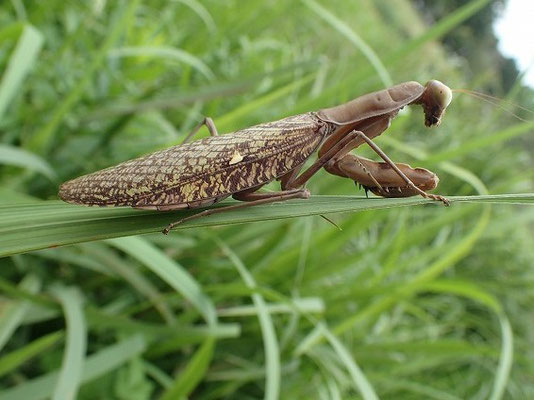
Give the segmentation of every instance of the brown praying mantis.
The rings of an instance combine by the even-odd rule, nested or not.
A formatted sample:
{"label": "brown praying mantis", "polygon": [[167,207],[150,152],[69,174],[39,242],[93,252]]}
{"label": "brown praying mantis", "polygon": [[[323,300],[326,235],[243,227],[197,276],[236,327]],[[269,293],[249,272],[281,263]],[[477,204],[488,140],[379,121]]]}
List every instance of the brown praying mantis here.
{"label": "brown praying mantis", "polygon": [[[167,210],[206,207],[230,196],[243,203],[204,210],[168,225],[163,231],[166,235],[175,226],[189,220],[234,209],[298,198],[307,199],[311,194],[305,187],[308,180],[323,167],[330,173],[353,180],[381,197],[402,197],[418,195],[449,205],[449,201],[443,196],[427,193],[438,185],[437,175],[425,168],[413,168],[407,164],[395,163],[372,141],[389,127],[391,121],[403,107],[414,104],[422,105],[425,116],[425,126],[438,126],[445,111],[452,99],[452,91],[438,80],[431,80],[424,86],[416,82],[406,82],[387,89],[363,95],[342,105],[288,117],[278,121],[265,123],[220,136],[212,120],[208,117],[192,131],[183,144],[137,158],[75,179],[62,184],[58,196],[68,202],[86,205],[111,206],[129,206],[142,209]],[[384,161],[376,162],[348,153],[364,143],[368,144]],[[203,124],[208,128],[211,137],[191,142],[187,142]],[[259,192],[259,188],[274,180],[280,180],[281,190],[277,192]],[[318,149],[318,158],[300,174],[304,164]]]}

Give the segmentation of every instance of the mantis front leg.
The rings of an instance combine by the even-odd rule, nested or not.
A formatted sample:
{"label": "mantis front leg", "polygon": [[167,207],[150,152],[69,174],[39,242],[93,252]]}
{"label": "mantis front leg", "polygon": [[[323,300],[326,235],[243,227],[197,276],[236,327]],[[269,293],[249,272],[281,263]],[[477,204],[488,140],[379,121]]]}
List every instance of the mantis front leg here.
{"label": "mantis front leg", "polygon": [[436,187],[439,180],[435,174],[423,168],[413,168],[406,164],[396,164],[364,133],[360,131],[355,131],[355,137],[367,143],[384,161],[384,163],[378,163],[348,154],[333,158],[329,163],[325,165],[325,169],[331,173],[337,175],[347,177],[367,187],[374,193],[384,197],[406,197],[416,195],[420,195],[425,198],[440,201],[447,206],[450,204],[449,200],[440,195],[429,194],[424,190],[430,190]]}
{"label": "mantis front leg", "polygon": [[410,179],[378,146],[362,132],[357,132],[358,136],[368,144],[397,174],[402,180],[406,183],[407,187],[413,190],[418,194],[425,198],[440,201],[446,206],[450,205],[450,201],[445,197],[440,195],[430,194],[419,188]]}
{"label": "mantis front leg", "polygon": [[[350,154],[348,154],[332,163],[328,163],[325,168],[329,173],[351,179],[377,195],[384,197],[409,197],[419,194],[402,179],[390,165],[384,162],[377,162]],[[419,189],[425,191],[433,190],[437,185],[439,180],[436,174],[424,168],[412,168],[410,165],[402,163],[394,163],[414,185]]]}

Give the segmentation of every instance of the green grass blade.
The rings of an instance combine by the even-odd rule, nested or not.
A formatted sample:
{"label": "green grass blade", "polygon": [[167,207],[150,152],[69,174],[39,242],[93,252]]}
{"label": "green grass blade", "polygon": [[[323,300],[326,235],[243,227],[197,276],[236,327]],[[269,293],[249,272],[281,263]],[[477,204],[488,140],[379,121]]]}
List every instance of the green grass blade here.
{"label": "green grass blade", "polygon": [[498,400],[504,397],[506,387],[510,378],[510,373],[513,363],[513,334],[510,322],[506,316],[502,312],[499,316],[501,331],[502,342],[499,363],[496,374],[492,392],[489,400]]}
{"label": "green grass blade", "polygon": [[425,290],[437,293],[447,293],[459,296],[463,296],[480,303],[489,308],[493,311],[498,314],[502,312],[502,307],[496,298],[486,291],[471,282],[455,280],[436,279],[423,285]]}
{"label": "green grass blade", "polygon": [[143,57],[162,58],[186,64],[196,69],[209,80],[214,80],[214,74],[207,65],[198,58],[183,50],[175,48],[163,47],[151,47],[145,46],[143,47],[123,47],[115,49],[110,52],[110,56],[117,57]]}
{"label": "green grass blade", "polygon": [[438,39],[455,28],[489,4],[491,0],[472,0],[460,7],[452,13],[448,15],[421,35],[409,41],[396,52],[387,58],[386,64],[397,62],[420,47],[427,42]]}
{"label": "green grass blade", "polygon": [[20,148],[12,146],[0,144],[0,164],[8,165],[26,168],[42,174],[52,181],[57,181],[57,175],[51,166],[42,158],[30,152]]}
{"label": "green grass blade", "polygon": [[174,347],[183,347],[184,343],[191,344],[195,344],[202,341],[206,338],[213,337],[218,339],[235,338],[239,336],[241,331],[239,324],[231,323],[212,325],[192,325],[183,323],[173,326],[151,323],[144,321],[140,322],[121,315],[111,314],[87,307],[86,311],[87,319],[91,328],[110,329],[126,334],[140,333],[149,337],[170,337],[172,341],[152,344],[150,351],[154,354],[157,347],[163,348],[168,345],[179,344]]}
{"label": "green grass blade", "polygon": [[238,119],[248,115],[255,111],[275,102],[276,101],[284,98],[292,92],[297,90],[312,81],[315,75],[316,74],[310,73],[303,77],[253,100],[242,105],[220,117],[215,120],[216,125],[221,131],[225,131]]}
{"label": "green grass blade", "polygon": [[[81,381],[84,383],[105,375],[117,368],[131,359],[136,357],[144,351],[146,345],[144,339],[139,335],[135,335],[121,341],[113,345],[107,347],[88,357],[85,363]],[[54,387],[59,375],[58,371],[53,371],[37,378],[27,381],[7,390],[0,391],[0,398],[3,400],[43,400],[49,398],[52,394]]]}
{"label": "green grass blade", "polygon": [[41,49],[44,38],[40,32],[30,25],[26,25],[24,28],[13,53],[10,58],[6,69],[0,82],[0,121],[2,121],[5,112],[15,96],[20,93],[20,89],[23,84],[25,79],[33,66],[38,55]]}
{"label": "green grass blade", "polygon": [[34,357],[47,351],[48,351],[64,337],[64,332],[60,331],[57,331],[41,337],[29,343],[23,347],[7,354],[0,358],[0,377],[19,367]]}
{"label": "green grass blade", "polygon": [[[337,335],[343,334],[354,327],[354,326],[378,315],[404,299],[415,294],[421,290],[421,286],[435,279],[447,269],[451,267],[455,263],[467,255],[481,235],[489,222],[490,212],[489,206],[486,206],[483,211],[476,224],[469,234],[459,240],[451,250],[441,258],[431,264],[422,271],[413,277],[408,284],[404,284],[400,289],[389,295],[381,298],[358,312],[346,318],[333,328],[333,332]],[[323,334],[320,330],[316,328],[306,337],[301,342],[296,350],[296,354],[300,354],[305,352],[318,343],[323,340]]]}
{"label": "green grass blade", "polygon": [[216,30],[216,25],[214,19],[204,6],[200,2],[196,0],[175,0],[187,6],[195,12],[198,16],[204,23],[210,32],[210,33],[214,33]]}
{"label": "green grass blade", "polygon": [[23,31],[26,26],[23,22],[19,22],[17,21],[3,27],[0,31],[0,43],[7,41],[13,40],[19,37]]}
{"label": "green grass blade", "polygon": [[58,287],[54,291],[55,296],[57,297],[64,311],[67,329],[66,334],[66,344],[61,367],[52,397],[55,400],[75,398],[80,386],[87,344],[87,333],[82,304],[82,297],[78,290],[71,288]]}
{"label": "green grass blade", "polygon": [[302,0],[305,5],[352,43],[357,48],[358,48],[373,67],[377,73],[385,87],[389,87],[393,85],[393,81],[387,69],[377,54],[370,45],[363,40],[351,27],[328,10],[314,0]]}
{"label": "green grass blade", "polygon": [[81,98],[84,92],[91,82],[93,76],[103,64],[104,60],[112,46],[116,43],[124,29],[130,24],[133,18],[139,2],[138,0],[131,0],[124,8],[121,12],[120,18],[113,25],[112,29],[106,36],[105,41],[95,54],[92,55],[90,62],[82,77],[77,84],[64,99],[54,110],[48,123],[31,137],[27,145],[30,150],[40,154],[46,153],[51,145],[55,132],[67,114]]}
{"label": "green grass blade", "polygon": [[[281,379],[280,350],[273,321],[267,307],[264,299],[262,295],[258,293],[253,293],[252,298],[259,320],[263,338],[265,359],[265,374],[266,378],[265,389],[265,400],[274,400],[279,398]],[[248,288],[253,289],[258,287],[252,275],[236,254],[225,244],[220,240],[216,240],[223,251],[232,262],[244,281]]]}
{"label": "green grass blade", "polygon": [[[22,322],[25,314],[31,304],[27,301],[13,301],[3,309],[0,315],[0,350],[2,349]],[[19,285],[20,289],[34,294],[38,291],[41,285],[40,280],[34,275],[27,275]]]}
{"label": "green grass blade", "polygon": [[174,382],[172,386],[161,396],[161,400],[186,399],[200,382],[207,371],[213,356],[215,341],[213,338],[208,338],[201,346],[194,355],[188,364],[184,371],[180,371],[178,378]]}
{"label": "green grass blade", "polygon": [[[294,313],[296,307],[298,309],[304,313],[323,313],[325,310],[325,305],[323,299],[316,297],[310,297],[308,298],[299,298],[293,299],[294,307],[292,307],[284,303],[271,303],[266,305],[269,314],[290,314]],[[227,308],[218,308],[218,317],[246,317],[255,316],[257,312],[256,308],[254,306],[242,305],[244,306],[239,306]]]}
{"label": "green grass blade", "polygon": [[331,345],[349,372],[354,382],[356,388],[361,394],[364,400],[379,400],[373,387],[363,372],[355,362],[351,353],[347,350],[343,344],[322,322],[315,326],[319,329],[321,333]]}
{"label": "green grass blade", "polygon": [[164,320],[169,324],[173,324],[175,320],[173,312],[163,295],[155,285],[137,269],[133,268],[113,251],[103,244],[97,243],[88,243],[81,246],[84,251],[87,255],[100,262],[102,267],[114,272],[134,287],[137,292],[148,299],[152,303],[154,307],[161,315]]}
{"label": "green grass blade", "polygon": [[215,325],[217,320],[215,306],[207,296],[202,291],[201,287],[187,271],[158,248],[142,238],[136,237],[131,237],[127,238],[121,238],[111,239],[106,242],[123,251],[141,262],[173,288],[184,296],[189,302],[196,307],[210,325]]}
{"label": "green grass blade", "polygon": [[477,154],[480,150],[492,145],[494,145],[518,136],[530,133],[534,130],[534,122],[522,122],[509,127],[503,130],[462,142],[461,146],[457,146],[454,148],[438,152],[425,158],[425,162],[432,163],[453,159],[455,157],[471,154]]}
{"label": "green grass blade", "polygon": [[[158,232],[170,223],[198,211],[159,212],[139,210],[127,208],[93,208],[71,205],[56,201],[47,201],[34,204],[0,206],[0,234],[2,238],[0,245],[0,257],[35,250],[88,241]],[[177,227],[176,231],[193,227],[199,227],[245,223],[324,214],[355,212],[428,204],[438,207],[437,203],[417,197],[393,199],[369,198],[358,196],[313,196],[308,200],[292,200],[281,203],[252,207],[248,209],[230,211],[190,221]],[[452,203],[472,202],[481,203],[534,204],[534,193],[476,196],[449,196]],[[227,201],[217,206],[232,204],[235,202]]]}

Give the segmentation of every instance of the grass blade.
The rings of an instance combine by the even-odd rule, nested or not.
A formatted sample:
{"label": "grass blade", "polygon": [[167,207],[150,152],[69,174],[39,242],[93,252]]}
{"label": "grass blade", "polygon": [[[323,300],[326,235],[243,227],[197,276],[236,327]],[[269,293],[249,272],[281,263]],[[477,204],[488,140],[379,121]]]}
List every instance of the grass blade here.
{"label": "grass blade", "polygon": [[3,118],[4,114],[12,100],[20,91],[20,88],[23,84],[26,77],[33,66],[42,46],[44,38],[40,32],[30,25],[26,25],[24,28],[13,53],[9,60],[7,67],[0,82],[0,122]]}
{"label": "grass blade", "polygon": [[83,369],[87,343],[87,333],[82,304],[82,296],[76,289],[57,287],[54,292],[64,311],[67,329],[66,338],[66,344],[61,367],[52,397],[53,400],[76,398],[79,387]]}
{"label": "grass blade", "polygon": [[[127,208],[93,208],[71,205],[56,201],[45,201],[34,204],[0,206],[0,234],[2,238],[0,245],[0,257],[35,250],[88,241],[158,232],[170,222],[198,211],[161,212],[138,210]],[[313,196],[308,200],[292,200],[281,203],[253,207],[245,210],[235,210],[190,221],[179,226],[177,230],[199,227],[245,223],[333,213],[354,212],[428,204],[439,207],[435,202],[417,197],[393,199],[375,198],[368,198],[357,196]],[[529,205],[534,204],[534,193],[475,196],[449,196],[452,203],[472,202],[481,203],[516,204]],[[216,206],[232,204],[230,200]]]}
{"label": "grass blade", "polygon": [[510,373],[513,363],[513,334],[509,320],[504,314],[500,314],[499,319],[501,330],[502,341],[500,358],[491,395],[489,400],[498,400],[503,398],[508,381],[510,377]]}
{"label": "grass blade", "polygon": [[202,291],[201,287],[187,271],[177,263],[164,254],[160,249],[154,246],[142,238],[134,237],[125,238],[109,239],[108,243],[130,255],[145,265],[168,284],[185,297],[190,303],[196,307],[210,325],[215,325],[217,320],[215,307],[209,298]]}
{"label": "grass blade", "polygon": [[[277,338],[272,319],[262,295],[258,293],[253,293],[252,298],[259,320],[263,338],[265,359],[265,374],[266,378],[265,389],[265,400],[274,400],[279,397],[281,380],[280,351]],[[253,277],[239,258],[231,249],[220,240],[216,240],[223,251],[230,259],[241,276],[247,287],[254,289],[258,287]]]}
{"label": "grass blade", "polygon": [[49,350],[64,337],[64,333],[61,331],[57,331],[41,337],[31,342],[25,346],[1,357],[0,360],[0,377],[17,368],[32,358]]}
{"label": "grass blade", "polygon": [[50,165],[42,158],[30,152],[20,148],[12,146],[0,144],[0,164],[8,165],[26,168],[42,174],[52,181],[57,181],[57,175]]}
{"label": "grass blade", "polygon": [[98,51],[92,56],[91,61],[82,78],[58,106],[54,110],[48,123],[31,138],[28,143],[28,148],[40,154],[47,152],[57,129],[65,116],[80,99],[84,92],[91,82],[92,77],[101,66],[110,49],[116,42],[123,31],[129,24],[133,18],[136,9],[139,2],[138,0],[131,0],[122,11],[119,20],[114,23],[111,31],[106,35],[106,39]]}
{"label": "grass blade", "polygon": [[446,34],[475,14],[490,3],[490,0],[473,0],[460,7],[452,13],[448,15],[421,35],[409,41],[402,47],[398,51],[394,53],[387,59],[386,64],[397,62],[427,42],[438,39]]}
{"label": "grass blade", "polygon": [[198,58],[187,52],[177,48],[163,47],[150,47],[146,46],[144,47],[124,47],[115,49],[110,52],[110,55],[114,57],[157,57],[183,63],[195,68],[209,80],[214,80],[214,75],[207,65]]}
{"label": "grass blade", "polygon": [[347,350],[341,341],[326,327],[324,323],[318,323],[316,326],[333,348],[349,372],[357,390],[361,393],[364,400],[378,400],[378,396],[376,395],[375,391],[363,372],[356,363],[353,358],[351,353]]}
{"label": "grass blade", "polygon": [[[4,346],[11,337],[23,320],[24,316],[27,311],[30,304],[28,301],[20,301],[15,302],[11,302],[11,304],[3,310],[0,316],[0,351]],[[33,275],[27,275],[22,281],[19,286],[21,290],[29,292],[33,294],[37,292],[41,285],[39,279]]]}
{"label": "grass blade", "polygon": [[303,0],[303,3],[353,44],[357,48],[361,51],[364,56],[370,63],[377,73],[385,87],[389,87],[393,85],[393,81],[383,62],[382,62],[377,54],[368,43],[367,43],[348,25],[314,0]]}
{"label": "grass blade", "polygon": [[161,400],[183,399],[187,398],[204,376],[213,357],[214,346],[215,342],[213,338],[208,338],[197,351],[183,372],[180,372],[179,376],[173,384],[164,394],[161,398]]}
{"label": "grass blade", "polygon": [[[144,339],[139,335],[135,335],[121,341],[113,345],[107,347],[88,357],[85,363],[81,381],[84,383],[105,375],[138,355],[144,351],[146,345]],[[21,399],[30,400],[40,400],[48,398],[52,395],[59,373],[57,370],[36,378],[25,382],[18,385],[11,389],[0,391],[0,398],[3,400],[17,400]]]}

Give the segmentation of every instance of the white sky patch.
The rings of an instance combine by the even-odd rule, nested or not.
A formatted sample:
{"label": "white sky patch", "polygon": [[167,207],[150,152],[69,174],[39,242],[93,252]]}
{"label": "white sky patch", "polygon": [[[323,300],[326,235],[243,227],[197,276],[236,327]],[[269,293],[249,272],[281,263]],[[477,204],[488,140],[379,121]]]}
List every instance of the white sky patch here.
{"label": "white sky patch", "polygon": [[494,27],[495,34],[499,41],[498,47],[502,54],[515,60],[520,73],[527,71],[523,79],[523,83],[534,88],[534,0],[508,0],[507,4],[500,18],[495,22]]}

